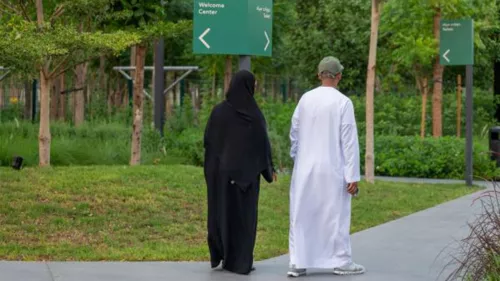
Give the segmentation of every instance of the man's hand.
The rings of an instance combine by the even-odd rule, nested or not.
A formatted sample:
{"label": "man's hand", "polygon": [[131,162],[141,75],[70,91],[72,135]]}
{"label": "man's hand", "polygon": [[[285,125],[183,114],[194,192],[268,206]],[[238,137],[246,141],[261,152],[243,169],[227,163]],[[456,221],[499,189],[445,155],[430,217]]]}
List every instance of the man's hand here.
{"label": "man's hand", "polygon": [[358,183],[356,182],[352,182],[354,183],[349,183],[347,187],[347,190],[349,194],[354,195],[357,193],[358,189]]}
{"label": "man's hand", "polygon": [[277,182],[278,180],[277,175],[274,171],[273,176],[273,182]]}

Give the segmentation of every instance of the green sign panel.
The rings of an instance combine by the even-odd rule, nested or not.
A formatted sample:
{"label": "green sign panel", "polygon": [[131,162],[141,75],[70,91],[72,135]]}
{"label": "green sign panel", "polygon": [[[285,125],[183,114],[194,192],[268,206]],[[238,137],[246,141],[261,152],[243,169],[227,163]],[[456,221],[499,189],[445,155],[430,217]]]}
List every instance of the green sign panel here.
{"label": "green sign panel", "polygon": [[193,52],[199,54],[216,54],[272,56],[272,42],[273,0],[194,0]]}
{"label": "green sign panel", "polygon": [[474,36],[473,21],[469,18],[464,20],[441,20],[440,29],[440,65],[474,65]]}

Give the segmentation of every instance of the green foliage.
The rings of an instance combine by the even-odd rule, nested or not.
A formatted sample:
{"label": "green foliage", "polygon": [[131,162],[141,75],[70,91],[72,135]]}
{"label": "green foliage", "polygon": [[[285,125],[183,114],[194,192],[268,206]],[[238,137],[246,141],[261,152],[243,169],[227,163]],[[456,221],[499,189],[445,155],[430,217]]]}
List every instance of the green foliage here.
{"label": "green foliage", "polygon": [[[454,137],[430,138],[421,139],[417,137],[381,136],[375,137],[375,167],[377,175],[386,176],[400,176],[422,178],[439,178],[437,179],[449,178],[460,179],[464,177],[465,157],[465,141]],[[494,163],[489,158],[488,147],[484,145],[476,140],[474,150],[474,176],[478,178],[491,178],[495,176],[497,171]]]}
{"label": "green foliage", "polygon": [[[432,178],[463,178],[464,165],[464,140],[451,137],[456,135],[456,105],[453,94],[444,95],[444,104],[448,105],[444,110],[444,133],[450,137],[438,139],[429,138],[422,141],[417,136],[420,130],[420,119],[415,117],[415,113],[420,111],[421,102],[418,96],[401,97],[393,95],[379,95],[375,100],[375,138],[376,171],[378,175],[425,177]],[[189,164],[201,165],[203,158],[203,145],[202,141],[204,128],[208,114],[213,106],[213,100],[201,109],[199,125],[186,127],[186,116],[178,115],[170,120],[166,136],[166,149],[172,155],[186,157]],[[275,165],[282,170],[289,170],[293,164],[289,156],[289,140],[288,136],[291,116],[295,107],[293,103],[284,104],[272,102],[259,96],[258,101],[268,123],[269,135],[272,144],[274,161]],[[486,130],[494,124],[493,117],[495,110],[495,104],[492,95],[478,90],[474,100],[478,109],[475,113],[475,122],[474,127],[477,137],[475,151],[475,175],[481,177],[491,177],[495,175],[495,168],[493,162],[489,158],[487,144],[483,143]],[[365,123],[364,110],[365,102],[364,98],[352,97],[355,108],[360,138],[361,155],[364,155],[364,147]],[[463,112],[462,122],[464,129],[465,113]],[[432,125],[429,117],[427,124],[428,128]],[[364,157],[361,157],[363,169]]]}
{"label": "green foliage", "polygon": [[[57,166],[80,165],[127,165],[130,157],[131,129],[124,124],[87,124],[77,128],[62,123],[52,123],[51,128],[52,139],[51,160],[52,165]],[[9,166],[13,156],[18,155],[24,157],[26,166],[36,166],[38,162],[38,125],[27,123],[18,124],[14,123],[3,123],[0,127],[0,166]],[[159,134],[146,126],[143,134],[142,151],[142,164],[164,163],[174,163],[185,162],[181,157],[170,157],[164,150],[163,144]]]}
{"label": "green foliage", "polygon": [[[394,94],[387,94],[375,96],[375,135],[397,135],[414,136],[419,135],[421,122],[420,118],[421,106],[421,97],[416,95],[412,96],[402,96]],[[474,94],[474,133],[478,136],[482,136],[485,129],[491,127],[496,124],[494,116],[497,102],[493,94],[479,89],[475,89]],[[456,136],[456,118],[457,103],[456,94],[449,93],[443,95],[443,132],[444,136]],[[355,112],[359,130],[364,134],[365,122],[365,97],[351,97],[355,108]],[[431,101],[427,106],[426,131],[429,137],[431,134],[432,123],[431,114]],[[465,109],[462,107],[461,124],[462,131],[461,136],[465,135]],[[462,96],[462,106],[465,105],[465,92]]]}
{"label": "green foliage", "polygon": [[110,9],[114,12],[122,16],[118,19],[116,19],[116,25],[136,27],[135,28],[144,26],[151,23],[158,22],[164,15],[164,10],[161,5],[160,1],[152,0],[114,0]]}
{"label": "green foliage", "polygon": [[[404,77],[407,82],[409,78],[431,77],[432,67],[439,52],[439,43],[436,39],[433,32],[434,23],[433,19],[437,8],[441,13],[441,19],[473,18],[475,31],[475,64],[484,66],[481,71],[479,82],[482,86],[491,83],[491,76],[485,74],[489,72],[492,59],[496,58],[497,54],[495,50],[498,45],[498,38],[492,40],[491,35],[498,30],[498,7],[495,1],[441,0],[424,1],[416,0],[400,1],[394,0],[384,2],[380,24],[379,53],[379,74],[389,79],[385,83],[398,83],[397,79]],[[455,73],[454,78],[458,74],[454,68],[449,69]],[[411,72],[411,77],[404,72]]]}
{"label": "green foliage", "polygon": [[46,69],[48,78],[58,74],[80,63],[87,61],[91,58],[107,53],[116,55],[128,47],[139,42],[140,38],[139,34],[133,32],[117,31],[105,33],[101,31],[85,32],[78,31],[77,23],[45,23],[42,30],[37,27],[36,22],[30,21],[22,16],[13,14],[9,16],[7,20],[0,24],[0,35],[3,39],[0,43],[0,53],[4,54],[0,58],[0,64],[11,67],[18,72],[32,73],[36,70]]}
{"label": "green foliage", "polygon": [[[456,133],[456,123],[454,94],[446,94],[443,103],[448,105],[444,110],[444,132],[448,137],[437,139],[428,138],[421,140],[418,136],[421,122],[414,115],[420,111],[420,98],[416,96],[401,97],[394,95],[378,95],[375,101],[375,161],[377,175],[425,177],[432,178],[462,178],[464,163],[464,140],[453,137]],[[57,123],[51,126],[53,144],[52,160],[55,165],[127,164],[130,147],[130,130],[126,125],[131,115],[127,109],[105,123],[90,123],[80,128],[76,128]],[[144,159],[143,163],[166,162],[178,161],[199,166],[203,164],[203,132],[211,110],[218,100],[206,97],[200,111],[195,116],[190,97],[185,95],[182,108],[176,108],[175,115],[167,120],[164,140],[149,126],[145,126],[143,142]],[[291,116],[295,107],[294,103],[276,103],[259,96],[258,101],[266,118],[273,150],[274,162],[278,169],[289,170],[293,164],[289,156],[289,140],[288,136]],[[28,165],[37,163],[37,126],[25,123],[19,126],[14,122],[0,125],[0,157],[1,165],[8,165],[14,155],[21,155],[26,158]],[[492,95],[485,92],[476,91],[475,102],[477,107],[474,128],[476,136],[475,159],[475,176],[490,177],[496,173],[493,164],[489,159],[487,144],[485,140],[487,129],[494,125],[493,117],[495,106]],[[360,139],[361,155],[364,155],[364,98],[352,97],[355,108]],[[11,108],[11,112],[20,112],[20,108]],[[10,113],[4,111],[4,122]],[[430,118],[426,126],[431,127]],[[365,157],[361,157],[362,164]]]}
{"label": "green foliage", "polygon": [[317,65],[324,56],[331,55],[338,57],[346,69],[343,76],[342,88],[352,90],[361,88],[366,78],[366,71],[370,24],[370,2],[359,0],[341,0],[335,1],[317,0],[317,6],[309,1],[297,1],[296,13],[298,17],[297,24],[294,28],[289,41],[291,53],[289,65],[294,69],[294,73],[301,74],[300,78],[304,85],[309,86],[317,84]]}

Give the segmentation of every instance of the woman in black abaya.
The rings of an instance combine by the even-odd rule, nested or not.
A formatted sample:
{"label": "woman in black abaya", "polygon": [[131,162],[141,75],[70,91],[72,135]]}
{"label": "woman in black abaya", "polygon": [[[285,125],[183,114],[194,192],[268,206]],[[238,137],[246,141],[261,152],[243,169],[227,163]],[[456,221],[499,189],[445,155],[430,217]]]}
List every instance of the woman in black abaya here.
{"label": "woman in black abaya", "polygon": [[253,255],[257,226],[257,212],[261,174],[268,182],[272,182],[275,177],[272,161],[270,145],[267,133],[266,122],[254,98],[255,79],[253,74],[247,71],[240,71],[232,78],[229,89],[226,95],[226,100],[215,107],[212,112],[207,125],[204,138],[205,156],[204,170],[208,193],[208,243],[210,251],[212,269],[216,267],[222,262],[224,269],[239,274],[249,274],[253,269]]}

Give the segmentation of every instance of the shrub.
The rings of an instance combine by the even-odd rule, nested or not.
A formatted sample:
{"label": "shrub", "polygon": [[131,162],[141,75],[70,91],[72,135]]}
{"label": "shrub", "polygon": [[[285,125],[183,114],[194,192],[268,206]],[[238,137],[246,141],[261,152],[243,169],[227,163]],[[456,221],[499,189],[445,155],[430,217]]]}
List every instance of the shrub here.
{"label": "shrub", "polygon": [[[375,139],[375,166],[376,174],[382,176],[398,176],[424,178],[446,178],[463,179],[465,167],[465,140],[452,137],[434,138],[405,137],[389,136],[377,136]],[[482,178],[492,178],[495,174],[496,168],[494,162],[489,159],[488,148],[481,141],[476,140],[474,146],[474,176]],[[364,156],[364,138],[360,146]],[[362,159],[363,166],[364,168],[364,159]]]}

